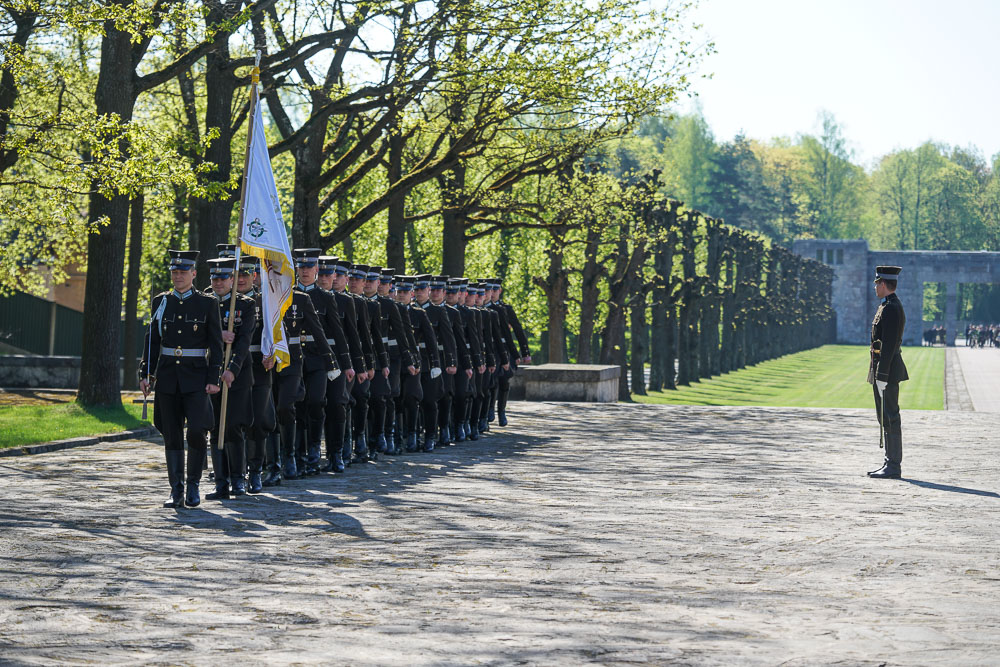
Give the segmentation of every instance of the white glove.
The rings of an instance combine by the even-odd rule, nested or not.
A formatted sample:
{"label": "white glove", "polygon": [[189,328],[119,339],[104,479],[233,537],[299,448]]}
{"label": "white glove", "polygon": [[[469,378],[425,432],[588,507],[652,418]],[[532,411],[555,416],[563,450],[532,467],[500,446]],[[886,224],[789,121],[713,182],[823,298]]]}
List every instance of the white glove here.
{"label": "white glove", "polygon": [[434,379],[440,376],[442,372],[440,368],[439,367],[435,367],[430,369],[430,376],[433,380]]}
{"label": "white glove", "polygon": [[327,372],[327,377],[329,381],[333,381],[337,379],[341,374],[341,369],[334,369]]}
{"label": "white glove", "polygon": [[886,381],[876,380],[876,385],[878,389],[880,395],[883,394],[887,386],[887,382]]}

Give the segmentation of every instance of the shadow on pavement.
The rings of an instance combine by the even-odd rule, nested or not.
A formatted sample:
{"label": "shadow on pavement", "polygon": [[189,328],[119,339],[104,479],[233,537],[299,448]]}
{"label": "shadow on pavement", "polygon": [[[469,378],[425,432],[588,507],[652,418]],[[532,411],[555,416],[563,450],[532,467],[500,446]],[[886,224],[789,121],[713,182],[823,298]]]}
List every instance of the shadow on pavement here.
{"label": "shadow on pavement", "polygon": [[924,488],[959,493],[988,497],[1000,498],[1000,494],[995,492],[942,484],[912,479],[903,478],[902,481]]}

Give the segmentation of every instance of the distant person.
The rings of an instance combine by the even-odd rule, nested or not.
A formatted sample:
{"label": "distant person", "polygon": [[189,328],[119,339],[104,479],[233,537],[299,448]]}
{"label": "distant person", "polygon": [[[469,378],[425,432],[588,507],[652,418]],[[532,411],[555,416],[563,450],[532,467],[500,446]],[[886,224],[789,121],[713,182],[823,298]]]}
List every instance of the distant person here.
{"label": "distant person", "polygon": [[907,370],[899,352],[905,324],[904,310],[895,292],[901,268],[893,266],[877,266],[874,284],[876,295],[882,300],[873,320],[871,334],[871,359],[867,382],[873,384],[876,411],[881,430],[880,439],[884,443],[885,457],[882,468],[868,473],[868,477],[884,479],[899,479],[901,475],[902,448],[900,410],[898,402],[900,382],[908,379]]}

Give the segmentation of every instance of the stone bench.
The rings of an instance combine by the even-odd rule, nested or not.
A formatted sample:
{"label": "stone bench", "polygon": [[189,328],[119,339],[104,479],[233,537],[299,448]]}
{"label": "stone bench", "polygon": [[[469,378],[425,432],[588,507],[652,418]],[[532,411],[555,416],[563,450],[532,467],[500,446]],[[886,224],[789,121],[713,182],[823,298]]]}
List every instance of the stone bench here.
{"label": "stone bench", "polygon": [[618,398],[620,371],[620,367],[612,365],[560,364],[543,364],[536,366],[523,366],[519,368],[512,384],[512,398],[534,401],[609,402],[616,402]]}

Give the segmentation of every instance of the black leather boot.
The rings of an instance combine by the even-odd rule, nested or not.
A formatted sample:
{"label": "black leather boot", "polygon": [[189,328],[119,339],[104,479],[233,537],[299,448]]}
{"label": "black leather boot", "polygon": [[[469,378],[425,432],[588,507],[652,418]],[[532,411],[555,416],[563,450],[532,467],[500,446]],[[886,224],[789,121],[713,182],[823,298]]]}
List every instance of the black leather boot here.
{"label": "black leather boot", "polygon": [[433,452],[436,444],[435,436],[431,435],[426,435],[423,446],[423,452]]}
{"label": "black leather boot", "polygon": [[419,450],[418,441],[418,437],[416,433],[412,432],[407,436],[405,448],[406,452],[415,452]]}
{"label": "black leather boot", "polygon": [[287,424],[279,424],[279,433],[281,444],[281,449],[284,468],[283,475],[284,479],[289,480],[294,480],[299,478],[296,457],[295,443],[296,429],[296,423],[292,422]]}
{"label": "black leather boot", "polygon": [[165,450],[165,456],[167,465],[168,479],[171,488],[170,497],[163,505],[164,507],[175,508],[180,508],[184,506],[184,450]]}
{"label": "black leather boot", "polygon": [[[206,494],[205,500],[216,500],[229,499],[230,495],[229,489],[228,468],[228,452],[224,450],[219,450],[215,444],[210,443],[212,464],[215,474],[214,480],[215,484],[215,491]],[[228,448],[229,444],[224,445]]]}
{"label": "black leather boot", "polygon": [[270,433],[267,438],[266,450],[267,454],[267,474],[261,483],[263,487],[280,486],[282,481],[281,474],[281,454],[280,439],[276,433]]}
{"label": "black leather boot", "polygon": [[901,465],[902,451],[901,434],[887,434],[885,437],[885,462],[883,466],[880,470],[868,473],[869,477],[877,479],[901,479]]}
{"label": "black leather boot", "polygon": [[193,447],[189,443],[187,457],[187,485],[185,499],[185,504],[189,507],[195,507],[199,506],[201,501],[200,494],[200,481],[202,474],[204,465],[207,459],[205,448]]}

